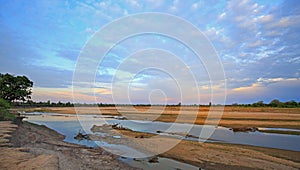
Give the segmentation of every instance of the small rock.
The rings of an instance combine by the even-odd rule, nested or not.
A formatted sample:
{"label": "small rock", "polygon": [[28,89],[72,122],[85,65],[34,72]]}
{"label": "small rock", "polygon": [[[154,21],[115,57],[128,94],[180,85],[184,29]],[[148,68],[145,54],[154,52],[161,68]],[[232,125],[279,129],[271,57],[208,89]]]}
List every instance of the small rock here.
{"label": "small rock", "polygon": [[82,134],[80,131],[74,138],[74,139],[79,140],[87,139],[88,141],[90,139],[88,135],[86,134]]}
{"label": "small rock", "polygon": [[159,157],[152,157],[151,160],[150,158],[148,162],[151,163],[159,163],[158,158]]}

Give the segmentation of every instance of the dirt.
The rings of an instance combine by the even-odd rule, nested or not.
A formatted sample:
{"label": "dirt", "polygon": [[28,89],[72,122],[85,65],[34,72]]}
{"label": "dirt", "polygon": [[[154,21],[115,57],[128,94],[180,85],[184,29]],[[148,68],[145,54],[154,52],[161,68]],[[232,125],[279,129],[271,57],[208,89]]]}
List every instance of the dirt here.
{"label": "dirt", "polygon": [[0,148],[1,152],[0,157],[1,162],[0,165],[0,169],[76,169],[135,169],[122,162],[118,161],[116,156],[106,152],[100,148],[90,148],[74,144],[63,142],[64,136],[59,134],[58,133],[43,126],[26,123],[22,124],[18,127],[10,122],[0,122],[0,134],[1,138],[0,142],[1,146]]}

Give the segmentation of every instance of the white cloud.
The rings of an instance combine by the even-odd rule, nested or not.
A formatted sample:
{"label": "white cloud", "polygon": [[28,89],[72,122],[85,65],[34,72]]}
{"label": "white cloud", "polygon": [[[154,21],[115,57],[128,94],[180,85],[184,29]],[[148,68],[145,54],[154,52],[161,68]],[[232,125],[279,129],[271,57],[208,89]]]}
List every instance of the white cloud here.
{"label": "white cloud", "polygon": [[102,1],[102,2],[99,3],[100,8],[101,7],[105,7],[107,4],[106,3]]}
{"label": "white cloud", "polygon": [[142,6],[135,0],[127,0],[126,2],[132,7],[130,8],[138,9]]}
{"label": "white cloud", "polygon": [[257,81],[259,83],[272,83],[286,81],[293,81],[300,80],[299,78],[283,78],[280,77],[276,78],[258,78]]}
{"label": "white cloud", "polygon": [[155,9],[160,8],[164,3],[166,1],[162,0],[145,0],[147,1],[147,5],[145,6]]}
{"label": "white cloud", "polygon": [[199,8],[199,4],[198,3],[194,3],[193,5],[192,3],[191,9],[193,10],[197,10]]}
{"label": "white cloud", "polygon": [[179,0],[173,0],[172,4],[169,8],[169,11],[174,13],[175,12],[179,11],[178,10],[178,5],[179,7],[178,3],[179,5]]}
{"label": "white cloud", "polygon": [[218,19],[221,20],[225,18],[226,16],[226,12],[223,12],[223,13],[219,15]]}
{"label": "white cloud", "polygon": [[258,40],[254,42],[249,44],[248,46],[253,48],[254,47],[258,47],[264,44],[263,41],[259,40]]}
{"label": "white cloud", "polygon": [[280,18],[280,20],[276,21],[275,21],[268,26],[270,28],[284,28],[289,27],[293,25],[295,25],[300,23],[300,15],[291,15],[293,16],[288,16]]}
{"label": "white cloud", "polygon": [[283,34],[283,32],[275,30],[272,30],[268,31],[264,34],[267,36],[277,37]]}
{"label": "white cloud", "polygon": [[170,9],[171,12],[176,12],[177,11],[177,7],[175,6],[171,6]]}
{"label": "white cloud", "polygon": [[91,34],[95,32],[92,28],[88,27],[85,29],[85,33]]}
{"label": "white cloud", "polygon": [[266,15],[263,15],[258,17],[257,20],[259,22],[264,23],[268,23],[274,20],[274,16],[270,14]]}

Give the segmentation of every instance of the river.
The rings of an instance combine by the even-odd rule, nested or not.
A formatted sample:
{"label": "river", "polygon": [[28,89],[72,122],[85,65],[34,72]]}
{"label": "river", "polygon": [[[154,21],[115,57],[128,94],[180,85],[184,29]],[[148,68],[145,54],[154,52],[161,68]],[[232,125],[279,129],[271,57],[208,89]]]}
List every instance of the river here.
{"label": "river", "polygon": [[[141,152],[125,145],[122,145],[100,141],[84,140],[77,140],[73,138],[80,131],[87,134],[93,134],[91,128],[95,125],[100,126],[106,124],[118,124],[123,127],[139,132],[143,132],[162,135],[183,140],[193,140],[198,141],[238,144],[266,147],[288,150],[300,151],[300,135],[295,135],[283,134],[265,133],[257,131],[253,132],[234,132],[228,128],[220,127],[197,125],[178,123],[173,123],[132,120],[119,120],[123,117],[119,117],[96,115],[76,115],[52,113],[33,112],[24,114],[27,118],[23,120],[33,123],[46,126],[66,136],[64,141],[92,147],[98,147],[98,146],[106,148],[120,150],[123,152]],[[125,159],[120,157],[121,160],[133,166],[145,169],[153,169],[157,168],[172,169],[180,167],[180,169],[198,169],[197,167],[170,159],[158,157],[160,163],[154,164],[148,163],[148,161],[142,159],[138,161],[134,161],[133,159]],[[208,139],[199,137],[202,131],[206,129],[213,130],[212,134]],[[294,131],[297,131],[293,129],[281,129],[279,130]],[[120,136],[114,136],[117,138]]]}

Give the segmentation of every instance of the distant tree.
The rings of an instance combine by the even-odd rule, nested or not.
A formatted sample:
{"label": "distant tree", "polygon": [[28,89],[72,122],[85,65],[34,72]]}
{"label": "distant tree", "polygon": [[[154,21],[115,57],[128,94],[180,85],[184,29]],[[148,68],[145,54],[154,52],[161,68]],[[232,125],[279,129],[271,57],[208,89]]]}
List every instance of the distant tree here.
{"label": "distant tree", "polygon": [[31,100],[27,100],[26,104],[30,106],[34,105],[35,103],[35,102]]}
{"label": "distant tree", "polygon": [[298,103],[293,100],[289,101],[284,103],[285,107],[297,107],[298,104],[296,104]]}
{"label": "distant tree", "polygon": [[264,101],[259,101],[257,102],[252,104],[253,107],[262,107],[266,105],[262,102]]}
{"label": "distant tree", "polygon": [[9,102],[20,101],[25,101],[32,98],[31,97],[32,91],[33,82],[29,80],[26,76],[16,76],[16,77],[7,73],[5,74],[1,74],[0,72],[0,98],[1,98]]}
{"label": "distant tree", "polygon": [[275,99],[273,100],[268,104],[272,107],[281,107],[283,103],[278,100],[279,99]]}
{"label": "distant tree", "polygon": [[181,102],[180,102],[176,105],[181,106]]}
{"label": "distant tree", "polygon": [[74,105],[72,104],[69,102],[68,102],[64,105],[67,107],[72,107]]}

